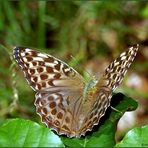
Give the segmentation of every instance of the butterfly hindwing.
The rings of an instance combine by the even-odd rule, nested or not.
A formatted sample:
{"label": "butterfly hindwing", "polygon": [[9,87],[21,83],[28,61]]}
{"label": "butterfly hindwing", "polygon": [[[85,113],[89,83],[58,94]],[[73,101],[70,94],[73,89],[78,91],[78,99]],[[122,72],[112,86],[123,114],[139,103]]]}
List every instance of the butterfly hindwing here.
{"label": "butterfly hindwing", "polygon": [[64,134],[68,136],[69,137],[73,137],[76,135],[75,131],[78,131],[78,116],[79,116],[77,111],[80,106],[82,102],[82,96],[81,92],[78,91],[80,90],[73,91],[69,91],[66,89],[64,90],[60,90],[56,92],[38,92],[36,95],[35,105],[36,107],[37,112],[40,116],[43,122],[49,127],[55,130],[59,135]]}

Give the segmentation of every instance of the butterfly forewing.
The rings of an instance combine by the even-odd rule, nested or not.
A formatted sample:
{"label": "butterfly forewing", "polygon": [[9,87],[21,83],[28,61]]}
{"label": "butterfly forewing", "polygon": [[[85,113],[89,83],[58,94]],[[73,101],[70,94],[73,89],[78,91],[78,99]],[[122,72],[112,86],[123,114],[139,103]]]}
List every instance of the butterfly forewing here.
{"label": "butterfly forewing", "polygon": [[19,47],[14,48],[14,57],[24,73],[26,79],[31,87],[37,92],[36,97],[35,104],[37,112],[41,117],[42,121],[49,127],[55,130],[59,134],[64,134],[70,137],[80,137],[81,135],[85,135],[87,131],[91,131],[94,125],[98,124],[100,119],[105,113],[110,104],[110,100],[112,96],[112,92],[121,82],[127,70],[131,64],[135,57],[138,49],[138,45],[128,49],[126,52],[124,52],[115,60],[107,67],[103,75],[96,81],[95,85],[86,92],[85,91],[87,87],[91,81],[85,82],[81,75],[72,68],[65,63],[49,55],[41,53],[31,49]]}
{"label": "butterfly forewing", "polygon": [[14,48],[14,57],[19,65],[22,69],[27,80],[29,84],[33,89],[37,91],[51,88],[55,89],[55,87],[63,87],[76,86],[76,84],[81,84],[79,85],[83,86],[83,81],[84,81],[81,75],[75,71],[72,67],[70,67],[65,63],[57,59],[52,56],[45,54],[43,54],[34,50],[28,48],[18,47],[16,48]]}
{"label": "butterfly forewing", "polygon": [[122,81],[124,77],[124,76],[132,63],[137,53],[138,49],[138,46],[140,45],[136,45],[132,47],[131,47],[126,51],[120,54],[120,56],[115,60],[106,68],[104,73],[102,77],[101,79],[100,77],[100,82],[97,84],[100,85],[103,87],[108,88],[108,89],[113,91]]}

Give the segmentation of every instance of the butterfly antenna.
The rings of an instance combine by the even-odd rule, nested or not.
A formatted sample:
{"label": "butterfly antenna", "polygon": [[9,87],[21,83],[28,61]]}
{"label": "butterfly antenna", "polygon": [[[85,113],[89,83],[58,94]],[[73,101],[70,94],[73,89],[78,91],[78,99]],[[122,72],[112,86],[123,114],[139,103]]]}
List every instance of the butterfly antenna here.
{"label": "butterfly antenna", "polygon": [[119,114],[123,115],[123,111],[122,113],[121,111],[117,109],[112,106],[111,105],[111,109],[116,112],[121,113]]}
{"label": "butterfly antenna", "polygon": [[[89,71],[85,69],[87,68],[82,67],[82,64],[81,66],[83,70],[84,68],[84,70],[87,75],[85,75],[87,80],[88,79],[90,79],[92,75],[88,72]],[[76,64],[77,65],[79,65],[78,61],[72,54],[71,57]],[[89,78],[88,77],[89,75]]]}

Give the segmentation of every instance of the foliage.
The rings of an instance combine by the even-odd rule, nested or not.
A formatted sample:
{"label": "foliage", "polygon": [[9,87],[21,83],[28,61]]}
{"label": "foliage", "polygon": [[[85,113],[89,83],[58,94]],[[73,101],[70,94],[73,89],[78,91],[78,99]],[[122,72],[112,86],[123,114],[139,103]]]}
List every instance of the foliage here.
{"label": "foliage", "polygon": [[8,147],[44,147],[48,146],[55,147],[63,147],[63,145],[60,139],[60,138],[53,133],[48,129],[39,125],[38,124],[28,120],[18,119],[10,119],[12,120],[8,120],[0,129],[0,146],[3,147],[7,146]]}

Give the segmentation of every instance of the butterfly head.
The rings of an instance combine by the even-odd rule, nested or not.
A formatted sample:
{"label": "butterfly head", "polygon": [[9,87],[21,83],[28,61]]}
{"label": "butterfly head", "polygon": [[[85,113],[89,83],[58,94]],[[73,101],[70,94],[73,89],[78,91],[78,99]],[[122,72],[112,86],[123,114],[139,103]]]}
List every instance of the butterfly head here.
{"label": "butterfly head", "polygon": [[87,96],[93,94],[91,93],[95,93],[97,88],[96,87],[97,81],[98,83],[97,79],[95,79],[94,77],[88,81],[85,85],[83,94],[84,98]]}

